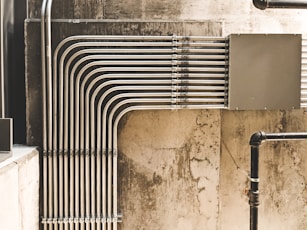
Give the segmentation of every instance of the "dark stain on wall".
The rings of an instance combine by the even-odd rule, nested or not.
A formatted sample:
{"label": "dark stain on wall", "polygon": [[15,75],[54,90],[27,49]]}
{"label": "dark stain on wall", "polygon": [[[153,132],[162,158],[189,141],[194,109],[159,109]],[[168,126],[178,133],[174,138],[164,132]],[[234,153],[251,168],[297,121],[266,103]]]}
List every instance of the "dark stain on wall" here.
{"label": "dark stain on wall", "polygon": [[[57,47],[58,43],[67,37],[75,35],[170,35],[174,34],[179,35],[196,35],[219,36],[222,31],[222,23],[218,22],[200,21],[201,22],[179,21],[127,21],[109,20],[107,21],[102,21],[73,23],[57,22],[52,23],[52,46],[53,50]],[[26,63],[27,117],[27,144],[32,145],[41,146],[42,141],[41,124],[41,110],[41,69],[40,24],[39,22],[27,21],[25,26],[26,54]]]}
{"label": "dark stain on wall", "polygon": [[175,19],[180,17],[181,11],[181,0],[158,0],[154,1],[148,0],[122,0],[116,1],[110,0],[106,0],[105,11],[104,18],[111,19],[126,19],[124,18],[131,19]]}
{"label": "dark stain on wall", "polygon": [[[110,0],[53,0],[52,13],[52,18],[61,19],[136,19],[174,19],[179,18],[181,11],[181,0],[157,0],[153,1],[149,0],[116,0],[118,1]],[[30,18],[40,18],[42,0],[28,0],[28,14]]]}
{"label": "dark stain on wall", "polygon": [[[196,198],[198,193],[197,184],[190,175],[189,168],[189,155],[184,148],[180,148],[173,151],[166,151],[165,154],[170,154],[170,158],[175,153],[175,160],[164,165],[155,165],[161,170],[158,172],[146,167],[148,165],[143,165],[126,156],[124,152],[119,153],[118,169],[119,203],[120,212],[123,213],[123,223],[119,224],[119,229],[137,229],[156,230],[165,229],[165,224],[161,215],[163,212],[167,217],[167,211],[172,211],[175,215],[180,215],[181,211],[186,209],[191,211],[198,208],[198,201]],[[167,210],[171,207],[176,210]],[[124,219],[129,217],[129,221]]]}

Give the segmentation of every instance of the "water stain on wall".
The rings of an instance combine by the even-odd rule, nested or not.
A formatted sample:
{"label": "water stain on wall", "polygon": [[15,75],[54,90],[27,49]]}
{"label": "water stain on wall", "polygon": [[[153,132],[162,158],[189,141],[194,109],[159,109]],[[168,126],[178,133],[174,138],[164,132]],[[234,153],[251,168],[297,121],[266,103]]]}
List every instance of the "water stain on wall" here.
{"label": "water stain on wall", "polygon": [[[219,202],[218,198],[219,180],[219,145],[218,140],[220,135],[219,130],[220,121],[219,120],[218,111],[183,111],[165,112],[144,112],[132,113],[126,117],[121,127],[120,144],[119,176],[120,180],[119,184],[120,190],[119,200],[124,219],[120,229],[143,229],[145,225],[147,229],[184,229],[183,225],[187,229],[199,230],[204,229],[216,229],[218,225],[218,210]],[[207,140],[208,134],[213,142]]]}

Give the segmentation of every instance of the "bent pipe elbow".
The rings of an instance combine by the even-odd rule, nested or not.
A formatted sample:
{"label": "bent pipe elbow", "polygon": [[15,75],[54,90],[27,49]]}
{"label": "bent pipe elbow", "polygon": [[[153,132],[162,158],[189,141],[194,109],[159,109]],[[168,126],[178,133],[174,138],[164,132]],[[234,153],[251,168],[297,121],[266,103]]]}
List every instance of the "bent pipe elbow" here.
{"label": "bent pipe elbow", "polygon": [[251,135],[249,143],[250,145],[256,147],[260,145],[261,145],[262,142],[266,140],[266,135],[263,131],[259,131]]}
{"label": "bent pipe elbow", "polygon": [[267,0],[253,0],[253,3],[255,7],[261,10],[263,10],[267,8],[268,6]]}

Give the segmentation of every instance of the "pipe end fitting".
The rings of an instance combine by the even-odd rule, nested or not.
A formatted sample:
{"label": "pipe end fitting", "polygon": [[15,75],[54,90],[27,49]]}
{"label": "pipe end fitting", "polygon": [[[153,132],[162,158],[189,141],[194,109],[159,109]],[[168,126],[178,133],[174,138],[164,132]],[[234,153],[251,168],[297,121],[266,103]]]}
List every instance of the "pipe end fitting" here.
{"label": "pipe end fitting", "polygon": [[266,140],[266,136],[264,132],[260,131],[255,133],[251,136],[249,144],[252,146],[257,146],[261,145],[262,141]]}
{"label": "pipe end fitting", "polygon": [[267,0],[253,0],[253,3],[255,7],[261,10],[263,10],[267,8],[268,6]]}

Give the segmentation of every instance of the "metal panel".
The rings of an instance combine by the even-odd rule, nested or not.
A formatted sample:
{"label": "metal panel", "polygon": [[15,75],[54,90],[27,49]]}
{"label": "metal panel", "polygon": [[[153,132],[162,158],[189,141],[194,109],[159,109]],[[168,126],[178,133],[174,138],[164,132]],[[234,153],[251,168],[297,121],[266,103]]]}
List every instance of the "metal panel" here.
{"label": "metal panel", "polygon": [[229,54],[229,109],[237,109],[241,110],[254,109],[285,109],[300,108],[301,62],[301,35],[282,34],[243,34],[241,35],[230,35]]}

